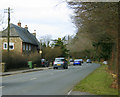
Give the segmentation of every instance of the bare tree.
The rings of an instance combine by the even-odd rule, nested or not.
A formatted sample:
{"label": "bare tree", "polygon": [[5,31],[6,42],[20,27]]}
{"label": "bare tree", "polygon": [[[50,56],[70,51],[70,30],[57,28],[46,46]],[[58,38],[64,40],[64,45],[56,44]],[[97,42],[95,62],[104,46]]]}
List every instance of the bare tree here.
{"label": "bare tree", "polygon": [[6,21],[7,23],[7,19],[5,19],[5,14],[0,14],[0,30],[4,30],[7,25]]}
{"label": "bare tree", "polygon": [[41,40],[42,44],[45,44],[48,48],[50,45],[50,44],[52,36],[50,35],[43,35],[45,36],[41,36],[39,39]]}

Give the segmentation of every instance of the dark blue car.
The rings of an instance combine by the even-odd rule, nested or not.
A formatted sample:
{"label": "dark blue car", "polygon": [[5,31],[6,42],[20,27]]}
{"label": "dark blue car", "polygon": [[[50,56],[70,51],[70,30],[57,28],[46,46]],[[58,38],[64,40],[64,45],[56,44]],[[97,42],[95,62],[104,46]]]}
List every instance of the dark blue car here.
{"label": "dark blue car", "polygon": [[73,65],[81,65],[81,60],[79,59],[75,59]]}

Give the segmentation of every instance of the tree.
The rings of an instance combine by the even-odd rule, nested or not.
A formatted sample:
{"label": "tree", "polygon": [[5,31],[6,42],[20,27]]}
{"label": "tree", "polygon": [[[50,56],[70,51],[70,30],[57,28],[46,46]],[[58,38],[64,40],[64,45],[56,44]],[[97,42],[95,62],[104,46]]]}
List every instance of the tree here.
{"label": "tree", "polygon": [[67,44],[65,43],[66,41],[65,37],[61,38],[63,39],[59,38],[52,41],[54,41],[54,47],[59,47],[62,51],[61,57],[67,57],[68,55],[69,50],[67,48]]}
{"label": "tree", "polygon": [[53,48],[49,47],[47,47],[43,49],[43,58],[44,58],[49,61],[53,60],[57,57],[61,56],[62,52],[60,48],[58,47]]}
{"label": "tree", "polygon": [[42,43],[43,44],[45,45],[43,46],[49,47],[50,45],[51,39],[51,35],[43,35],[45,36],[41,36],[40,39]]}
{"label": "tree", "polygon": [[75,16],[73,16],[73,20],[77,28],[78,28],[78,32],[77,34],[79,39],[79,35],[78,33],[86,33],[88,34],[88,38],[92,40],[94,42],[103,40],[104,42],[108,42],[107,38],[109,37],[111,40],[108,41],[113,42],[115,41],[117,36],[118,22],[119,18],[118,17],[118,3],[108,3],[92,2],[94,3],[88,2],[90,3],[82,2],[68,2],[69,6],[75,10]]}
{"label": "tree", "polygon": [[0,30],[6,29],[5,28],[6,24],[5,23],[5,18],[4,20],[5,16],[1,14],[0,15]]}
{"label": "tree", "polygon": [[[80,35],[79,33],[87,34],[88,37],[86,38],[90,39],[90,40],[93,45],[95,51],[96,57],[101,58],[107,59],[107,60],[112,64],[108,66],[114,71],[112,72],[116,72],[118,68],[117,62],[118,60],[117,56],[118,54],[118,37],[119,19],[119,13],[118,9],[119,7],[119,3],[117,2],[80,2],[80,0],[72,0],[68,2],[67,2],[70,8],[74,9],[74,15],[72,18],[74,23],[78,30],[78,31],[75,38],[77,37],[78,39],[76,40],[79,40]],[[79,41],[74,41],[74,42],[78,42]],[[112,62],[111,60],[112,58]],[[114,67],[116,68],[113,68]]]}

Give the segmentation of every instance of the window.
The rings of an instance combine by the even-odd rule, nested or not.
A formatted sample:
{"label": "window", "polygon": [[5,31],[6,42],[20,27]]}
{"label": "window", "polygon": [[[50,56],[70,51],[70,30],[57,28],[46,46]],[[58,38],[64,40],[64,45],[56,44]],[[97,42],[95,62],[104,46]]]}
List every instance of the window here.
{"label": "window", "polygon": [[7,49],[7,43],[5,41],[3,44],[3,49]]}
{"label": "window", "polygon": [[12,50],[14,49],[14,43],[9,43],[9,49]]}
{"label": "window", "polygon": [[25,50],[25,44],[23,42],[23,50]]}
{"label": "window", "polygon": [[26,50],[28,50],[28,44],[26,44]]}
{"label": "window", "polygon": [[[9,43],[9,49],[12,50],[14,49],[14,43]],[[3,45],[3,49],[7,49],[7,42],[4,42]]]}
{"label": "window", "polygon": [[31,45],[29,43],[29,51],[31,51]]}

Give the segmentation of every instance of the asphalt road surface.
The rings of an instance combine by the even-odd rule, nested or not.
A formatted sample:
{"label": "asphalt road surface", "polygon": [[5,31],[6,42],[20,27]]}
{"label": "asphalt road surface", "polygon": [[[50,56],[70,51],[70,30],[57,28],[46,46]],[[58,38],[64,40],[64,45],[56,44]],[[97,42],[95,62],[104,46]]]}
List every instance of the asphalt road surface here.
{"label": "asphalt road surface", "polygon": [[72,89],[74,85],[84,78],[93,71],[101,65],[93,63],[92,64],[88,63],[85,63],[81,66],[69,66],[69,68],[64,70],[63,69],[57,70],[50,69],[48,70],[38,71],[34,72],[24,73],[13,75],[2,77],[2,86],[0,86],[1,89],[2,87],[2,95],[67,95],[71,89]]}

